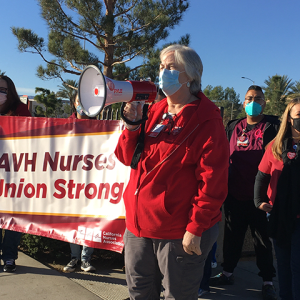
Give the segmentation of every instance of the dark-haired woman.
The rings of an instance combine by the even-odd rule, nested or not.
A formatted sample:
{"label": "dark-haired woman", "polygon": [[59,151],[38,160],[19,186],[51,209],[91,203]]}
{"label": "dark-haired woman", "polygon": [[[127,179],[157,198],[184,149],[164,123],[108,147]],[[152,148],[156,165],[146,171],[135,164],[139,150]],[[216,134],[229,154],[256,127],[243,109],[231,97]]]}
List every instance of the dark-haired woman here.
{"label": "dark-haired woman", "polygon": [[[31,115],[26,105],[21,102],[16,90],[15,86],[12,80],[8,76],[0,75],[0,115],[13,116],[31,116]],[[2,230],[0,233],[0,248],[2,253],[1,257],[4,262],[3,272],[14,272],[16,269],[15,261],[18,257],[18,246],[21,238],[21,234],[22,233],[8,230],[6,230],[2,242]]]}
{"label": "dark-haired woman", "polygon": [[13,82],[8,76],[0,75],[0,115],[15,116],[31,116],[31,115],[27,107],[24,103],[22,103],[17,93],[15,86]]}
{"label": "dark-haired woman", "polygon": [[282,122],[280,128],[276,137],[268,146],[261,162],[259,168],[255,183],[255,197],[254,199],[256,207],[268,213],[269,217],[270,236],[273,238],[274,246],[277,259],[279,284],[280,289],[279,294],[282,300],[300,300],[300,150],[300,98],[295,98],[287,106],[282,118]]}

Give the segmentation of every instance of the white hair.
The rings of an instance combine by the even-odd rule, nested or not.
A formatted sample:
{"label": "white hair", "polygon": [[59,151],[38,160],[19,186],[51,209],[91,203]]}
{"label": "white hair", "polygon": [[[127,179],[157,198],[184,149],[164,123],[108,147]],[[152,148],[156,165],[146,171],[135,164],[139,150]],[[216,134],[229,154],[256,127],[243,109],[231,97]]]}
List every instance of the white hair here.
{"label": "white hair", "polygon": [[190,93],[196,96],[200,90],[201,92],[201,79],[203,71],[203,65],[201,60],[198,54],[194,50],[189,47],[182,45],[178,44],[174,44],[169,46],[161,51],[160,56],[161,61],[166,54],[170,52],[174,52],[175,62],[184,66],[187,76],[191,79],[190,86]]}

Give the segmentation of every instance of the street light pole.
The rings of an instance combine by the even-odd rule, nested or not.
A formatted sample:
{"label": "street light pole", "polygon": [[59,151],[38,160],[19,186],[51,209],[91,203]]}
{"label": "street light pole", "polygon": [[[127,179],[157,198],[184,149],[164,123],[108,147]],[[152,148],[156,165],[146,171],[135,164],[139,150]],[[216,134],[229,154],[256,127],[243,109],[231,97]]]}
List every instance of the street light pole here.
{"label": "street light pole", "polygon": [[251,81],[252,81],[252,82],[254,86],[255,82],[249,78],[245,77],[240,77],[243,79],[247,79]]}

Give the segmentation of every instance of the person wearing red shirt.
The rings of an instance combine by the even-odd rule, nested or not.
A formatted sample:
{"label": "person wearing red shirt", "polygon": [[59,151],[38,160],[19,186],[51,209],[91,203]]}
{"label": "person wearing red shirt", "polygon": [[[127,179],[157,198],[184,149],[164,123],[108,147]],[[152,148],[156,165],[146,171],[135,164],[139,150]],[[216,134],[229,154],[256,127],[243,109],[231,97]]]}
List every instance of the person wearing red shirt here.
{"label": "person wearing red shirt", "polygon": [[[131,169],[130,179],[123,196],[126,210],[126,230],[124,235],[126,280],[129,289],[130,299],[160,299],[161,283],[164,289],[165,299],[197,299],[199,286],[202,278],[204,264],[207,256],[217,238],[218,232],[218,222],[221,218],[220,208],[227,194],[227,184],[229,151],[220,111],[201,91],[202,62],[197,53],[191,48],[180,45],[171,45],[161,52],[160,76],[160,86],[167,97],[150,107],[145,127],[144,147],[136,168]],[[125,165],[130,166],[141,130],[140,126],[125,124],[126,128],[121,135],[115,151],[117,158]],[[141,105],[126,104],[124,115],[129,121],[142,119]]]}
{"label": "person wearing red shirt", "polygon": [[269,231],[273,241],[277,261],[279,284],[279,294],[282,300],[300,300],[300,192],[300,98],[294,98],[287,106],[282,118],[282,122],[278,133],[274,140],[269,144],[259,166],[255,182],[254,197],[254,201],[257,208],[269,214]]}
{"label": "person wearing red shirt", "polygon": [[4,75],[0,75],[0,115],[13,116],[27,116],[31,117],[31,115],[28,109],[27,105],[21,102],[13,82],[9,77]]}
{"label": "person wearing red shirt", "polygon": [[[4,75],[0,75],[0,115],[13,116],[26,116],[30,117],[31,115],[26,105],[21,102],[13,82],[9,77]],[[15,260],[18,258],[18,246],[20,242],[21,236],[21,232],[6,230],[2,242],[2,230],[0,230],[0,249],[2,252],[1,258],[4,262],[3,271],[6,272],[15,272],[16,268]]]}

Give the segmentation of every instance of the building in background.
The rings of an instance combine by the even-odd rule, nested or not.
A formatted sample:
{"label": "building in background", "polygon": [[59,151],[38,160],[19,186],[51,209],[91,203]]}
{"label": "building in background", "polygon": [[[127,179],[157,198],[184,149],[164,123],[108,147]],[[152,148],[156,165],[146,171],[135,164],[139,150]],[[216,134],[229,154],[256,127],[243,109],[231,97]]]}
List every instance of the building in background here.
{"label": "building in background", "polygon": [[[45,108],[44,105],[39,103],[35,100],[34,101],[34,96],[20,95],[19,96],[21,101],[25,104],[26,104],[32,116],[35,116],[35,109],[37,106],[41,106],[41,107]],[[68,118],[70,114],[64,112],[57,117],[61,118]],[[69,100],[61,100],[63,105],[63,106],[68,105],[70,104]]]}

